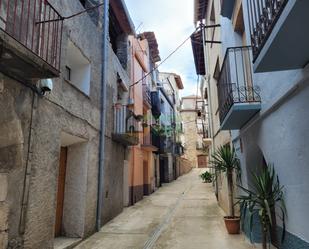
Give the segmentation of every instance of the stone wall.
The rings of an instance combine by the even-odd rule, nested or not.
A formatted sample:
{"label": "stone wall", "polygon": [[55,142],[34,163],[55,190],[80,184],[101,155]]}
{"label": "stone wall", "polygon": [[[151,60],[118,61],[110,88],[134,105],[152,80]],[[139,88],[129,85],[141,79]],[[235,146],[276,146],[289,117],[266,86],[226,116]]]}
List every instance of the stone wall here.
{"label": "stone wall", "polygon": [[[22,84],[6,77],[0,87],[0,236],[0,248],[6,248],[7,240],[10,248],[19,248],[44,249],[53,248],[55,217],[55,211],[57,200],[57,187],[59,166],[60,148],[63,144],[62,137],[62,132],[81,139],[84,142],[69,146],[68,166],[65,200],[63,234],[70,237],[86,237],[95,232],[97,201],[98,173],[99,142],[100,132],[101,46],[101,32],[99,28],[88,15],[85,14],[64,22],[62,45],[61,72],[65,70],[68,39],[76,45],[91,64],[91,71],[90,94],[86,95],[71,83],[63,79],[63,75],[57,79],[53,79],[54,88],[50,95],[43,97],[35,96],[33,101],[34,93]],[[105,166],[104,170],[103,211],[102,224],[113,218],[121,212],[123,207],[123,165],[127,155],[125,147],[111,140],[111,133],[113,129],[113,105],[117,94],[117,73],[125,83],[129,83],[127,74],[110,48],[109,74],[107,116]],[[79,1],[69,0],[67,1],[51,1],[55,8],[63,15],[75,13],[83,9]],[[22,210],[22,200],[26,202]],[[29,174],[25,174],[27,168]]]}
{"label": "stone wall", "polygon": [[197,152],[196,148],[197,138],[197,129],[195,121],[196,117],[196,112],[194,111],[182,111],[181,114],[182,120],[184,124],[185,147],[185,157],[190,161],[191,165],[193,168],[197,167]]}
{"label": "stone wall", "polygon": [[188,173],[192,170],[192,166],[190,161],[184,158],[180,158],[180,169],[179,173],[180,171],[179,175],[181,176],[184,175]]}

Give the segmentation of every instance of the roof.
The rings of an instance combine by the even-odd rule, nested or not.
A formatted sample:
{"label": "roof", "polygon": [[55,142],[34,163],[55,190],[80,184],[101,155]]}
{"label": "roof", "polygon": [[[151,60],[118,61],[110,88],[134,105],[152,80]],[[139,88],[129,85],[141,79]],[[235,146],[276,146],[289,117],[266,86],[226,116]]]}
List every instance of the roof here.
{"label": "roof", "polygon": [[190,95],[182,97],[182,99],[201,99],[201,96],[193,95]]}
{"label": "roof", "polygon": [[208,4],[209,0],[194,0],[194,24],[195,24],[199,21],[204,19],[205,17]]}
{"label": "roof", "polygon": [[175,79],[178,89],[184,89],[184,86],[180,75],[174,74]]}
{"label": "roof", "polygon": [[125,33],[130,34],[134,34],[135,32],[135,28],[132,20],[130,16],[127,8],[125,2],[124,4],[124,0],[112,0],[114,1],[110,1],[110,5],[121,27]]}
{"label": "roof", "polygon": [[197,31],[191,35],[191,40],[193,53],[196,71],[197,75],[205,75],[206,73],[205,63],[204,52],[203,44],[202,31],[200,30],[198,31]]}
{"label": "roof", "polygon": [[160,61],[161,59],[159,54],[158,43],[154,32],[144,32],[138,35],[142,39],[147,39],[149,46],[149,48],[152,60],[154,63]]}
{"label": "roof", "polygon": [[181,76],[175,73],[167,72],[160,72],[161,75],[168,75],[169,78],[170,76],[174,77],[175,81],[177,85],[178,89],[182,89],[180,90],[184,89],[184,86],[182,81]]}

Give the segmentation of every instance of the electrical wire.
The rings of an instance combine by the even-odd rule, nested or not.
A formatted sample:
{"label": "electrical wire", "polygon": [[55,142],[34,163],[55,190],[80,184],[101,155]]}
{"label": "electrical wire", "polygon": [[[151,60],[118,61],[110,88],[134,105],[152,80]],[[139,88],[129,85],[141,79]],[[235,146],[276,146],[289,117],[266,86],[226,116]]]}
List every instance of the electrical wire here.
{"label": "electrical wire", "polygon": [[195,28],[197,29],[192,33],[178,46],[163,60],[156,66],[146,74],[140,79],[128,87],[134,87],[132,86],[136,85],[142,81],[148,76],[156,70],[163,64],[172,56],[188,41],[191,37],[192,34],[196,32],[199,28]]}

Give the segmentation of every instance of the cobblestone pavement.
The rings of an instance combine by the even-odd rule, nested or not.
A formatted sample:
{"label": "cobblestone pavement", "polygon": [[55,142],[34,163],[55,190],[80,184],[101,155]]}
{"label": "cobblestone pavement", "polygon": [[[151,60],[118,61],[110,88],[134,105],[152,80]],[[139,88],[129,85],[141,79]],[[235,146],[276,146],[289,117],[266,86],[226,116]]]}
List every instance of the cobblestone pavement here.
{"label": "cobblestone pavement", "polygon": [[218,206],[211,185],[203,183],[199,177],[201,169],[195,169],[190,173],[169,184],[165,185],[150,196],[145,198],[133,206],[125,209],[124,212],[107,224],[98,232],[76,247],[76,249],[185,249],[246,249],[253,248],[242,235],[228,235],[224,227],[222,210]]}

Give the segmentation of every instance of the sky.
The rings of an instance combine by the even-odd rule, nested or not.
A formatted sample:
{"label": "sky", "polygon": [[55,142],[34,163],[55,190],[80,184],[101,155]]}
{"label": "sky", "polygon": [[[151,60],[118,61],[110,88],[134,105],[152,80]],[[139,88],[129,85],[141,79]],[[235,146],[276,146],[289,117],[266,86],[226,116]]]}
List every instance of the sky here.
{"label": "sky", "polygon": [[[125,0],[128,9],[132,20],[138,33],[149,31],[154,31],[159,45],[160,56],[162,60],[164,59],[189,36],[194,31],[193,16],[193,0]],[[185,89],[181,91],[181,96],[196,94],[196,85],[197,77],[195,71],[193,56],[191,46],[191,42],[190,40],[181,48],[159,68],[159,71],[164,72],[171,72],[179,74],[182,78]]]}

